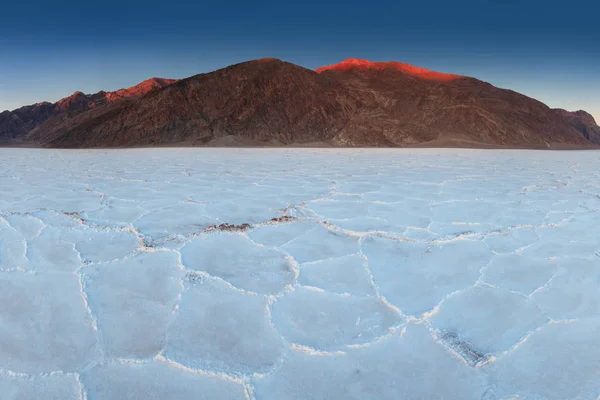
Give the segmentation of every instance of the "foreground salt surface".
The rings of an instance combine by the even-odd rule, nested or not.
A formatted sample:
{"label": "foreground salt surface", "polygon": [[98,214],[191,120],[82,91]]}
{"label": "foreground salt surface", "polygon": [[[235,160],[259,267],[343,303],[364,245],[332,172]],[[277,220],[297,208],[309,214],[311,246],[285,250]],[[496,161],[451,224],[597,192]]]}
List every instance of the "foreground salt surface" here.
{"label": "foreground salt surface", "polygon": [[[600,388],[600,153],[590,152],[479,151],[475,150],[160,149],[72,151],[0,149],[0,393],[1,399],[401,399],[599,399]],[[224,224],[249,224],[243,231],[210,228]]]}

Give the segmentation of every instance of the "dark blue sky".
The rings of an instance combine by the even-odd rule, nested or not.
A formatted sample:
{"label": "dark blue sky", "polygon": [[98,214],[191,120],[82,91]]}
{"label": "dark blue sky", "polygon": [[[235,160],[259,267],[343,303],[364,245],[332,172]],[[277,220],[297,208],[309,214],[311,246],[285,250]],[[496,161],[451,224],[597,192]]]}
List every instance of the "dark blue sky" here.
{"label": "dark blue sky", "polygon": [[553,2],[532,0],[397,1],[305,1],[292,3],[277,1],[108,1],[98,2],[33,0],[28,2],[11,1],[2,5],[0,15],[0,109],[9,109],[43,100],[54,101],[77,90],[88,93],[131,86],[152,76],[179,78],[213,70],[233,63],[261,57],[276,57],[311,68],[353,57],[381,61],[396,60],[436,70],[472,76],[538,98],[551,106],[587,110],[600,120],[600,14],[592,1]]}

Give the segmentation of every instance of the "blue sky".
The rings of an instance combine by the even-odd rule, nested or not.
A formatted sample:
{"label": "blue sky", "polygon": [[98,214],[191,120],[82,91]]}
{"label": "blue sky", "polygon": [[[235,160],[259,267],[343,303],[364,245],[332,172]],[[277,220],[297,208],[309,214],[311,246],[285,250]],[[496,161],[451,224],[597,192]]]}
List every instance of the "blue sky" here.
{"label": "blue sky", "polygon": [[351,57],[382,61],[396,60],[440,71],[477,77],[498,86],[515,90],[536,98],[553,107],[588,110],[600,122],[600,17],[592,1],[544,2],[535,0],[393,1],[322,1],[308,0],[300,2],[260,1],[121,1],[85,2],[77,1],[45,2],[34,1],[3,4],[0,20],[0,109],[10,109],[44,100],[53,101],[79,90],[88,93],[131,86],[152,76],[179,78],[213,70],[233,63],[261,57],[277,57],[312,69]]}

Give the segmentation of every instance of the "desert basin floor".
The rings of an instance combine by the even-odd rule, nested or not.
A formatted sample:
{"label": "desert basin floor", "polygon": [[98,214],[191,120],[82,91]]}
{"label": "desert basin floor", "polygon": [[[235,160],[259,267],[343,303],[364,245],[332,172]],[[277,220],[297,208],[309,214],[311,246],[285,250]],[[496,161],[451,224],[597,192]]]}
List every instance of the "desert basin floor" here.
{"label": "desert basin floor", "polygon": [[561,151],[420,149],[195,149],[65,150],[0,148],[0,398],[9,400],[216,399],[284,400],[289,399],[599,399],[600,389],[600,153],[594,151]]}

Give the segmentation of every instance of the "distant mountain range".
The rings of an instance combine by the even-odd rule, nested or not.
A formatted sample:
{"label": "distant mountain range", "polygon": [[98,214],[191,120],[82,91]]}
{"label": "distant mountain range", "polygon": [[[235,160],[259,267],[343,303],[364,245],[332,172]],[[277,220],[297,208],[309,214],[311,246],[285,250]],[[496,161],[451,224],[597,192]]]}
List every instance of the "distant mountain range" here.
{"label": "distant mountain range", "polygon": [[352,59],[314,71],[275,59],[261,59],[233,65],[226,68],[180,80],[153,78],[131,88],[88,95],[78,92],[55,103],[40,103],[0,113],[0,143],[25,143],[49,147],[117,147],[163,145],[226,145],[375,146],[381,147],[418,146],[557,148],[583,148],[600,146],[600,129],[591,115],[583,111],[572,112],[550,108],[538,101],[510,90],[500,89],[474,78],[436,72],[397,62],[374,62]]}

